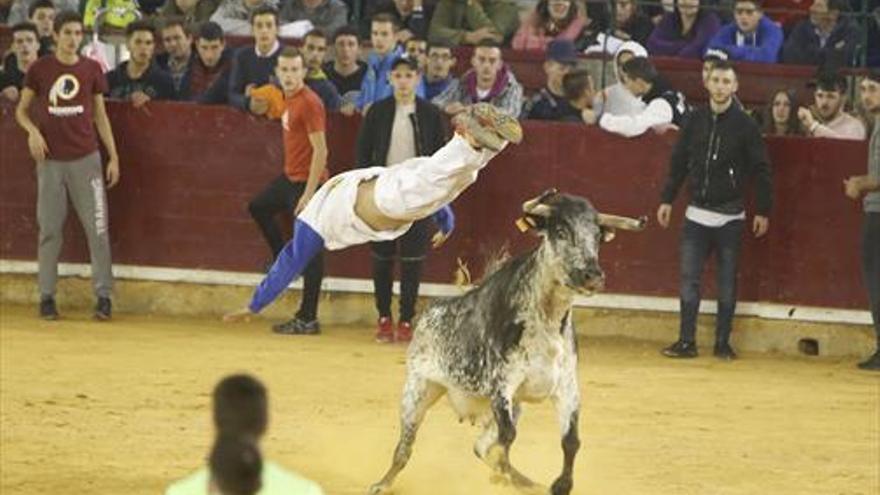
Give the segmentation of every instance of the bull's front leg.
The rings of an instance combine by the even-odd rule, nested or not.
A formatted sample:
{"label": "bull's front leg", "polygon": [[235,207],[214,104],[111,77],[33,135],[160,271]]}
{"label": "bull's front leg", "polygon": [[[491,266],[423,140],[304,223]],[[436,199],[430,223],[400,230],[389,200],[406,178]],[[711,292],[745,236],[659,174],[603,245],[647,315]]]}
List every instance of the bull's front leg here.
{"label": "bull's front leg", "polygon": [[388,491],[397,475],[406,465],[412,453],[412,447],[418,430],[427,410],[444,394],[445,388],[418,375],[410,374],[404,387],[401,409],[401,428],[399,441],[395,450],[391,466],[382,479],[370,487],[369,495],[378,495]]}
{"label": "bull's front leg", "polygon": [[579,392],[576,376],[573,372],[566,375],[570,377],[562,384],[554,398],[557,410],[562,439],[561,443],[564,455],[562,474],[552,483],[551,491],[552,495],[567,495],[571,492],[573,485],[573,468],[575,457],[580,447],[580,442],[578,432],[578,423],[580,403]]}
{"label": "bull's front leg", "polygon": [[[516,424],[519,413],[519,405],[514,403],[511,398],[512,395],[500,394],[492,400],[492,411],[495,425],[492,433],[496,434],[496,441],[486,449],[485,455],[481,456],[478,440],[477,454],[503,479],[508,480],[517,488],[528,493],[546,493],[546,489],[534,482],[511,465],[509,458],[510,449],[516,437]],[[484,435],[489,434],[488,430]]]}

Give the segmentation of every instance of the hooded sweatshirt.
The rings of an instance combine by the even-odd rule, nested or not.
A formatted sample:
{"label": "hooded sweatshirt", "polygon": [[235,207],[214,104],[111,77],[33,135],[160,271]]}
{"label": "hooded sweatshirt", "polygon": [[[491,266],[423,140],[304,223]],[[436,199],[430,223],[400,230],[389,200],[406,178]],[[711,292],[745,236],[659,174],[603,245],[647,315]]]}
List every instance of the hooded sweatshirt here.
{"label": "hooded sweatshirt", "polygon": [[646,108],[646,104],[639,98],[635,96],[626,89],[621,82],[621,74],[619,64],[619,57],[624,52],[628,52],[637,57],[647,57],[648,53],[642,45],[634,41],[627,41],[620,46],[616,52],[613,61],[614,72],[618,82],[610,86],[605,89],[605,100],[603,104],[601,94],[596,96],[594,100],[593,107],[598,113],[609,113],[615,115],[635,115],[640,113]]}

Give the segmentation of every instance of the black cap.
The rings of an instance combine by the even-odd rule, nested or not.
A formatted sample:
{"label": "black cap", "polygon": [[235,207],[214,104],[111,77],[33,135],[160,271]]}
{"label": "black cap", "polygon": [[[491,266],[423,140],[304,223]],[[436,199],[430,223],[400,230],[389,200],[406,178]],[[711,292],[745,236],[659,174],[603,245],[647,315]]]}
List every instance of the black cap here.
{"label": "black cap", "polygon": [[548,45],[546,51],[546,59],[555,61],[564,64],[576,64],[578,60],[578,55],[574,43],[568,40],[553,40]]}

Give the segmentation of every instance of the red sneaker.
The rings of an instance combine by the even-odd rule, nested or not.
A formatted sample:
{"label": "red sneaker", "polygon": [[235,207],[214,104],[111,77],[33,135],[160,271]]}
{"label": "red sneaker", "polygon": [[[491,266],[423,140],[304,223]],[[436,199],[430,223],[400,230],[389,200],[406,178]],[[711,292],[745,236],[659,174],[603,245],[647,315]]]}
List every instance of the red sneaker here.
{"label": "red sneaker", "polygon": [[375,339],[380,343],[390,343],[394,342],[393,322],[390,317],[380,317],[377,324],[378,328]]}
{"label": "red sneaker", "polygon": [[400,321],[397,328],[396,339],[399,342],[408,342],[412,340],[413,333],[412,330],[412,326],[410,322]]}

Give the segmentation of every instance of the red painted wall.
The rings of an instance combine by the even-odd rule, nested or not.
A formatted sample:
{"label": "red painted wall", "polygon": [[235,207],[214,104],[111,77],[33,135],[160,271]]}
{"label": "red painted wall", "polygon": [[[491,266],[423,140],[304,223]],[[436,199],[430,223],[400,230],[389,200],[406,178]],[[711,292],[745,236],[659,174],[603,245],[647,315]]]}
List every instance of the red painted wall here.
{"label": "red painted wall", "polygon": [[[246,208],[247,201],[281,170],[282,156],[279,124],[259,120],[228,108],[150,103],[148,112],[111,102],[109,109],[121,155],[122,181],[109,193],[113,260],[127,264],[246,271],[259,271],[269,253]],[[479,275],[483,259],[508,241],[515,252],[536,242],[513,228],[521,201],[551,186],[589,197],[599,209],[619,214],[654,216],[674,134],[628,140],[578,125],[525,122],[525,143],[508,149],[481,174],[480,179],[453,205],[458,215],[458,229],[448,244],[430,256],[425,279],[437,282],[449,282],[459,256]],[[746,241],[742,261],[740,292],[742,299],[861,309],[867,305],[859,275],[860,206],[842,196],[841,180],[850,174],[864,173],[867,156],[865,143],[776,138],[768,143],[775,168],[776,205],[767,239]],[[15,126],[11,106],[0,107],[0,259],[35,259],[36,244],[34,164],[28,156],[24,134]],[[667,296],[677,295],[677,236],[684,204],[681,198],[676,205],[676,226],[666,232],[653,224],[642,234],[623,234],[602,249],[602,264],[609,276],[609,292]],[[335,115],[329,119],[330,167],[335,174],[347,169],[353,161],[353,144],[359,120]],[[371,265],[366,248],[361,247],[332,254],[328,260],[329,275],[368,278]],[[63,260],[87,261],[87,251],[76,220],[68,220]]]}

